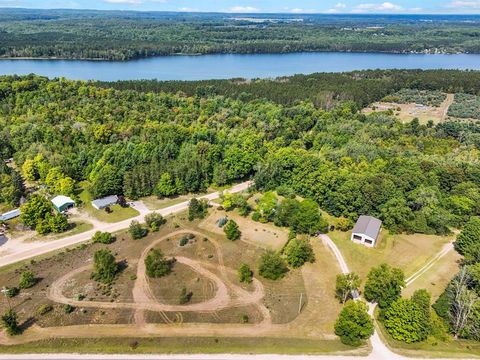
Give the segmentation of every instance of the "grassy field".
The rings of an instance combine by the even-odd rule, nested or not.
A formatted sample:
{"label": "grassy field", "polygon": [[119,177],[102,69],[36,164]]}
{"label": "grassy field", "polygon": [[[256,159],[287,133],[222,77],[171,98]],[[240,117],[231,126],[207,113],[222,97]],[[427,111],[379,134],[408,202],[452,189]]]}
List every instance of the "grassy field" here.
{"label": "grassy field", "polygon": [[349,347],[336,340],[313,340],[290,338],[265,338],[253,337],[249,338],[209,337],[187,337],[179,338],[175,337],[161,338],[135,338],[68,339],[54,339],[34,342],[12,346],[0,346],[0,353],[58,353],[59,348],[63,352],[87,353],[138,354],[171,353],[171,354],[200,353],[210,354],[223,353],[256,354],[269,354],[273,353],[292,354],[300,354],[353,353],[357,355],[365,355],[369,352],[367,346],[358,349]]}
{"label": "grassy field", "polygon": [[130,207],[123,208],[117,204],[110,206],[112,212],[108,213],[104,210],[97,210],[90,204],[93,199],[91,195],[87,190],[83,190],[79,195],[79,197],[83,203],[83,209],[91,216],[102,222],[111,223],[119,222],[139,215],[139,212],[137,210]]}
{"label": "grassy field", "polygon": [[362,245],[353,243],[350,239],[351,232],[345,232],[333,231],[328,234],[338,246],[351,270],[357,273],[364,279],[371,268],[385,262],[403,270],[407,278],[419,269],[439,252],[445,244],[452,240],[452,236],[441,236],[418,234],[409,235],[405,234],[390,234],[384,229],[380,234],[380,238],[375,248],[369,248]]}
{"label": "grassy field", "polygon": [[186,195],[183,195],[172,198],[164,198],[160,199],[156,196],[151,196],[143,198],[142,199],[143,202],[148,209],[154,211],[152,210],[157,210],[161,209],[178,204],[179,203],[189,200],[191,196]]}
{"label": "grassy field", "polygon": [[452,278],[459,270],[459,261],[461,257],[456,251],[452,250],[451,251],[434,264],[428,271],[416,279],[413,283],[403,290],[403,295],[407,297],[411,296],[416,289],[427,289],[431,294],[434,301],[441,295]]}

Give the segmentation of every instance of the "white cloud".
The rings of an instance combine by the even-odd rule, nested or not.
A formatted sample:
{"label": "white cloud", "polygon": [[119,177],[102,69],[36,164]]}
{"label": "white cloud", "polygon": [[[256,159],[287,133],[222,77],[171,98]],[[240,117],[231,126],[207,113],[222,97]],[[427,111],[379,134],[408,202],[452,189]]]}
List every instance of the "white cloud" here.
{"label": "white cloud", "polygon": [[184,7],[180,8],[179,7],[178,11],[183,12],[199,12],[200,10],[196,8]]}
{"label": "white cloud", "polygon": [[446,6],[449,8],[465,8],[476,9],[480,9],[480,0],[475,0],[471,1],[467,0],[455,0],[457,1],[453,1]]}
{"label": "white cloud", "polygon": [[259,12],[259,9],[254,7],[248,6],[234,6],[227,10],[227,12],[238,13],[250,13]]}
{"label": "white cloud", "polygon": [[294,8],[290,10],[290,13],[297,14],[311,14],[316,13],[319,11],[312,9],[306,9],[298,8]]}
{"label": "white cloud", "polygon": [[335,6],[336,9],[344,9],[348,6],[344,3],[337,3]]}
{"label": "white cloud", "polygon": [[362,11],[398,11],[402,10],[402,6],[389,2],[385,2],[383,3],[366,3],[356,6],[356,9]]}

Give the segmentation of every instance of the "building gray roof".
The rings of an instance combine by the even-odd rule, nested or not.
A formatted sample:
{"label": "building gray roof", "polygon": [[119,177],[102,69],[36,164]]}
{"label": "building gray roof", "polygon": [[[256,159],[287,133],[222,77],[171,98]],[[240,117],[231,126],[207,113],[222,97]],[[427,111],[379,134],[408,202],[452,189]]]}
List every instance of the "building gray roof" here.
{"label": "building gray roof", "polygon": [[21,215],[21,213],[20,209],[16,209],[11,211],[10,211],[0,215],[0,221],[6,221],[19,216]]}
{"label": "building gray roof", "polygon": [[362,215],[358,219],[352,231],[354,233],[358,233],[363,234],[373,239],[377,239],[382,223],[379,219],[369,216]]}
{"label": "building gray roof", "polygon": [[113,204],[117,203],[118,199],[118,196],[116,195],[112,195],[106,197],[94,200],[91,202],[94,207],[98,209],[101,209]]}

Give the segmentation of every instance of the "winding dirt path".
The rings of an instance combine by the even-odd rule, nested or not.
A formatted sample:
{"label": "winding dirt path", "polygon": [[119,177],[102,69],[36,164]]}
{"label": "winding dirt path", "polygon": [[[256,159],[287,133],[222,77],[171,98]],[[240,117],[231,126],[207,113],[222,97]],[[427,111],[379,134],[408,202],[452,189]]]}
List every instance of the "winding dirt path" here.
{"label": "winding dirt path", "polygon": [[[173,323],[164,312],[212,312],[227,308],[255,304],[264,315],[263,322],[270,322],[270,316],[268,311],[262,303],[265,293],[263,286],[260,281],[254,279],[255,291],[249,292],[234,284],[229,279],[227,273],[229,269],[225,267],[220,246],[215,240],[210,240],[215,246],[218,258],[218,268],[221,274],[222,278],[205,268],[207,264],[185,257],[176,257],[177,262],[184,264],[190,267],[196,272],[212,281],[216,288],[215,295],[212,299],[200,303],[181,305],[173,305],[161,303],[157,300],[151,290],[147,276],[144,261],[150,250],[163,241],[177,235],[192,233],[200,237],[205,235],[199,232],[187,230],[179,230],[158,239],[145,248],[140,257],[137,266],[137,277],[132,291],[134,302],[122,302],[82,301],[69,298],[63,295],[63,290],[67,282],[76,275],[92,268],[91,264],[76,269],[66,274],[51,284],[47,296],[52,301],[79,307],[114,308],[124,308],[137,310],[134,317],[136,324],[140,326],[147,325],[144,316],[144,311],[149,310],[163,313],[164,320],[168,323]],[[237,297],[233,300],[229,293],[230,287]]]}

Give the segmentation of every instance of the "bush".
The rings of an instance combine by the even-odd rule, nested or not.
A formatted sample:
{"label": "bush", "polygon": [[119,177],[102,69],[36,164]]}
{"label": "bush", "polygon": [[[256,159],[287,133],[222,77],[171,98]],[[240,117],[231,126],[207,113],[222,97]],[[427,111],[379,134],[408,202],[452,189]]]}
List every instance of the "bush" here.
{"label": "bush", "polygon": [[131,222],[129,227],[129,231],[131,235],[134,240],[140,239],[144,237],[148,234],[148,230],[141,226],[139,222],[134,220],[134,221]]}
{"label": "bush", "polygon": [[41,304],[37,309],[37,314],[41,316],[42,316],[48,313],[53,310],[53,306],[49,304]]}
{"label": "bush", "polygon": [[373,321],[368,313],[368,307],[364,302],[349,300],[342,309],[334,327],[336,335],[340,337],[342,343],[352,346],[359,346],[372,335],[373,335],[374,329]]}
{"label": "bush", "polygon": [[152,249],[144,260],[146,268],[146,272],[148,276],[154,278],[158,278],[166,275],[170,273],[173,264],[175,260],[167,260],[161,251],[156,249]]}
{"label": "bush", "polygon": [[154,232],[159,230],[162,225],[166,223],[166,221],[161,214],[154,212],[153,213],[147,214],[145,217],[145,221],[148,227]]}
{"label": "bush", "polygon": [[115,238],[111,233],[107,232],[103,232],[97,231],[92,238],[92,242],[94,243],[109,244],[113,243],[115,240]]}
{"label": "bush", "polygon": [[36,284],[37,280],[34,275],[31,271],[25,271],[21,273],[19,283],[19,288],[22,289],[30,288]]}
{"label": "bush", "polygon": [[247,314],[243,314],[241,318],[243,324],[244,323],[248,323],[249,321],[249,316]]}
{"label": "bush", "polygon": [[75,307],[69,304],[65,304],[63,308],[65,314],[69,314],[73,312],[75,309]]}
{"label": "bush", "polygon": [[190,302],[191,298],[193,295],[194,294],[190,291],[186,291],[188,290],[184,287],[183,286],[181,293],[179,297],[179,304],[182,305],[187,303]]}
{"label": "bush", "polygon": [[306,262],[312,262],[316,259],[311,245],[308,241],[304,240],[300,240],[295,238],[289,241],[285,247],[284,252],[286,256],[288,264],[295,268],[302,266]]}
{"label": "bush", "polygon": [[8,335],[13,336],[13,335],[17,335],[21,333],[21,330],[18,324],[18,321],[16,312],[11,309],[10,309],[1,317],[3,327],[4,327]]}
{"label": "bush", "polygon": [[6,297],[11,298],[15,297],[19,292],[20,291],[18,287],[5,287],[4,293]]}
{"label": "bush", "polygon": [[253,274],[252,270],[250,268],[247,264],[243,263],[240,267],[238,271],[238,277],[240,282],[245,283],[250,283],[252,282]]}
{"label": "bush", "polygon": [[274,252],[268,249],[261,257],[260,261],[259,272],[260,275],[267,279],[276,280],[282,278],[288,270],[288,268],[285,262],[279,254]]}
{"label": "bush", "polygon": [[114,280],[116,275],[118,271],[118,265],[112,253],[107,249],[102,249],[96,251],[94,255],[94,271],[92,274],[92,278],[97,281],[107,284],[109,284]]}
{"label": "bush", "polygon": [[184,235],[186,236],[184,236],[180,239],[179,246],[183,247],[184,246],[188,244],[189,243],[189,239],[188,236]]}
{"label": "bush", "polygon": [[236,222],[232,220],[229,220],[227,224],[225,225],[223,229],[228,239],[233,241],[239,239],[241,235],[241,233],[238,226]]}

